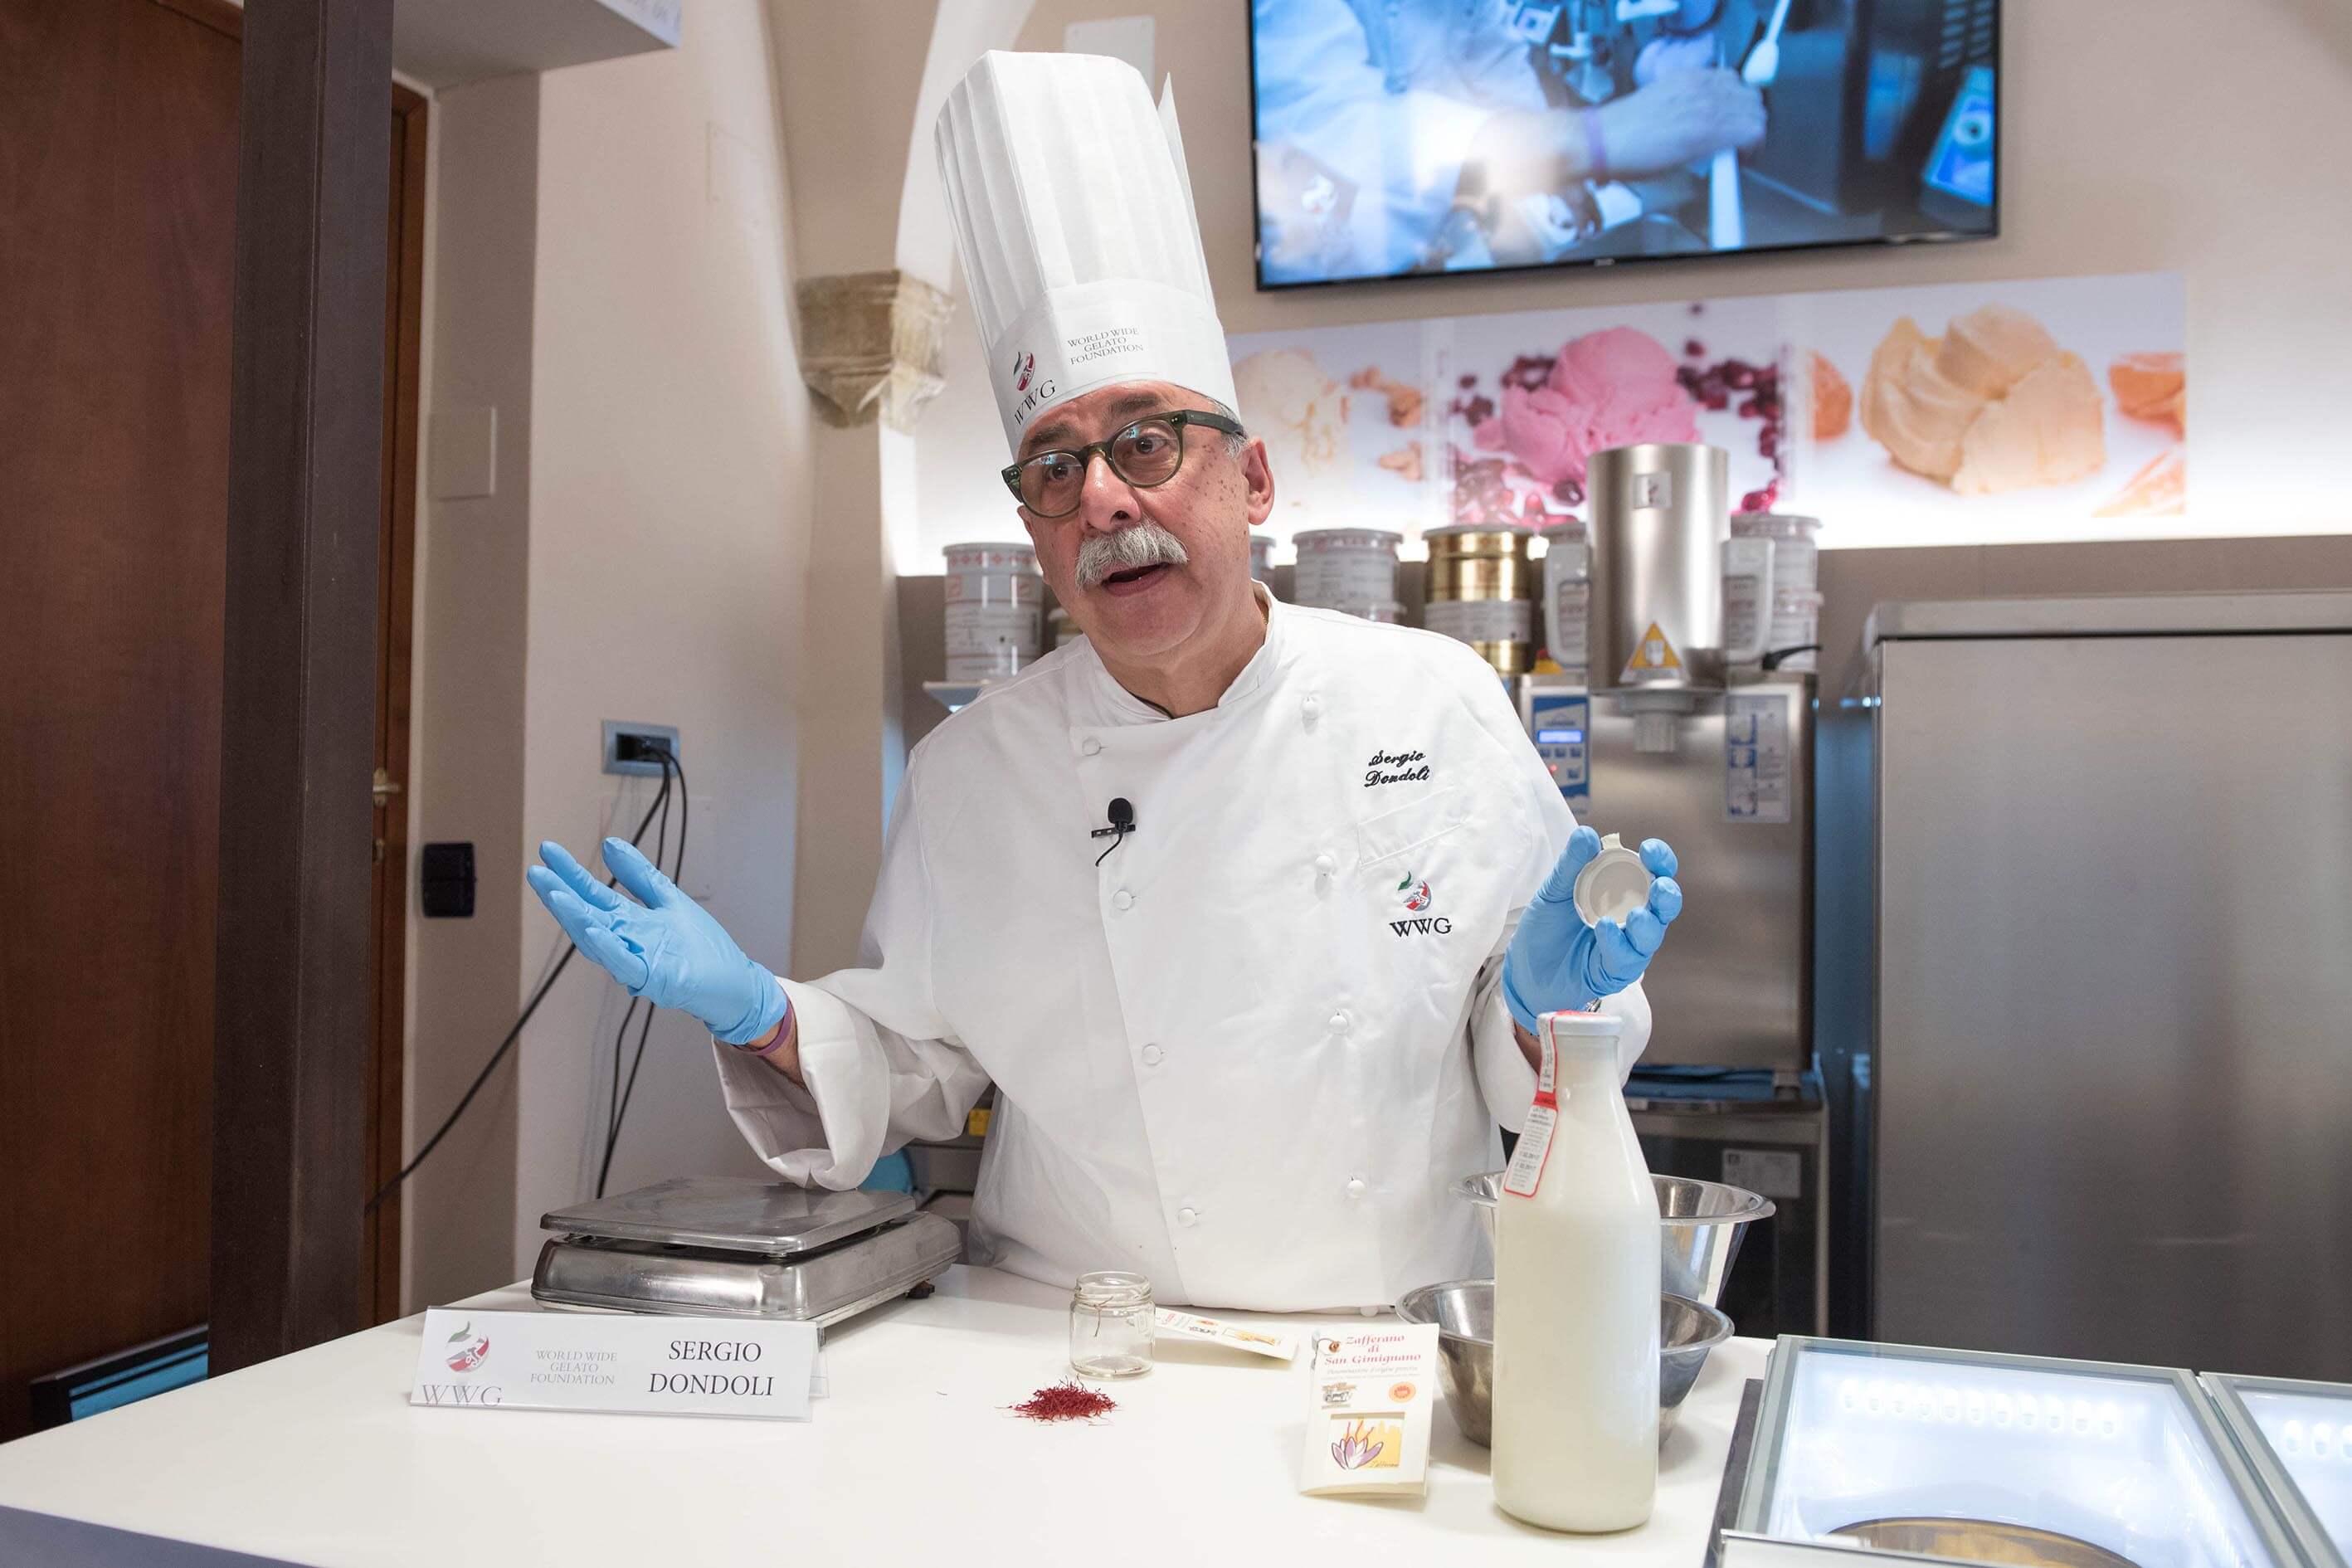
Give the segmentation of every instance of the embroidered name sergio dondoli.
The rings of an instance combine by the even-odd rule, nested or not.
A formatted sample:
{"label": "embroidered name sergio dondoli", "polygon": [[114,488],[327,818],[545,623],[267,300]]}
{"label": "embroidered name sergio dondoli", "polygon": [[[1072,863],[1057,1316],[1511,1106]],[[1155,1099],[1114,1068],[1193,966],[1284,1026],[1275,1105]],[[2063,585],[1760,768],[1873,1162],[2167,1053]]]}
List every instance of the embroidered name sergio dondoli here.
{"label": "embroidered name sergio dondoli", "polygon": [[[1394,890],[1407,911],[1426,911],[1433,904],[1433,893],[1428,880],[1409,871]],[[1388,921],[1393,933],[1401,938],[1413,934],[1451,934],[1450,918],[1419,913],[1410,918]]]}
{"label": "embroidered name sergio dondoli", "polygon": [[1408,782],[1425,782],[1432,777],[1432,767],[1427,764],[1424,752],[1414,750],[1397,753],[1378,752],[1368,761],[1364,783],[1366,788]]}

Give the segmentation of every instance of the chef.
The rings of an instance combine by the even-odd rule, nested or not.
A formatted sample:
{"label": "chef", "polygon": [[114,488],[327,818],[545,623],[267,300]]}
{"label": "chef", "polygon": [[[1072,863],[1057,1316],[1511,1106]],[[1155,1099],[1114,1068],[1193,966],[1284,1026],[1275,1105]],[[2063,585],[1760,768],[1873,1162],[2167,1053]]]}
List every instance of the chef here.
{"label": "chef", "polygon": [[1573,910],[1570,883],[1599,846],[1570,816],[1488,667],[1449,638],[1277,604],[1248,576],[1248,533],[1270,513],[1276,484],[1264,445],[1241,429],[1173,113],[1127,64],[1089,56],[987,54],[949,97],[936,139],[966,277],[1013,462],[1003,473],[1054,591],[1086,635],[967,706],[914,749],[900,789],[856,966],[811,982],[779,981],[625,841],[604,841],[614,892],[551,842],[529,879],[577,944],[632,993],[709,1025],[730,1113],[764,1162],[793,1182],[848,1189],[906,1141],[953,1138],[987,1083],[999,1089],[971,1227],[973,1258],[1054,1283],[1110,1267],[1144,1272],[1162,1302],[1264,1310],[1373,1306],[1471,1268],[1475,1232],[1448,1185],[1500,1163],[1496,1124],[1517,1128],[1534,1097],[1535,1025],[1543,1012],[1596,1007],[1621,1016],[1628,1067],[1650,1033],[1639,978],[1682,903],[1666,845],[1643,846],[1655,881],[1647,908],[1593,930]]}

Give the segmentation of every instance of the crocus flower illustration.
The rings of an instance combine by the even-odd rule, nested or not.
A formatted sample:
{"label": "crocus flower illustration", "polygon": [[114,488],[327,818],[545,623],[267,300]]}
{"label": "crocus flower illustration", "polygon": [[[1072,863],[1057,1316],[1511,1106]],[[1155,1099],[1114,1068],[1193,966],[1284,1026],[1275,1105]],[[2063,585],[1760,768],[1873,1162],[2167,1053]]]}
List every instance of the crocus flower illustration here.
{"label": "crocus flower illustration", "polygon": [[1330,1446],[1333,1457],[1341,1468],[1351,1470],[1362,1468],[1371,1463],[1382,1451],[1385,1443],[1371,1436],[1369,1424],[1354,1422],[1346,1428],[1342,1440]]}

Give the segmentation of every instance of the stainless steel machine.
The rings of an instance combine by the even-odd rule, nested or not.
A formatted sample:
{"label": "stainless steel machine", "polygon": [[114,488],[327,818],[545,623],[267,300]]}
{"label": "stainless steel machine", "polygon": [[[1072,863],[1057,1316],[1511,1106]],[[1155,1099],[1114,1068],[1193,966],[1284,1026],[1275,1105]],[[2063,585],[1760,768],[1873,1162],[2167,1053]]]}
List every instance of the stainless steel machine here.
{"label": "stainless steel machine", "polygon": [[1591,464],[1592,579],[1588,686],[1568,676],[1525,676],[1514,683],[1522,720],[1579,821],[1633,843],[1653,836],[1671,842],[1681,860],[1686,906],[1644,981],[1656,1020],[1652,1040],[1628,1093],[1653,1170],[1765,1191],[1779,1211],[1751,1237],[1727,1304],[1743,1333],[1816,1332],[1825,1326],[1830,1151],[1821,1081],[1811,1069],[1813,677],[1732,663],[1724,648],[1720,546],[1728,534],[1724,453],[1701,446],[1645,445],[1596,453]]}
{"label": "stainless steel machine", "polygon": [[2281,593],[1887,605],[1866,632],[1871,786],[1853,831],[1869,839],[1878,898],[1855,983],[1870,988],[1873,1179],[1857,1243],[1872,1248],[1873,1338],[2346,1382],[2352,1370],[2352,593]]}

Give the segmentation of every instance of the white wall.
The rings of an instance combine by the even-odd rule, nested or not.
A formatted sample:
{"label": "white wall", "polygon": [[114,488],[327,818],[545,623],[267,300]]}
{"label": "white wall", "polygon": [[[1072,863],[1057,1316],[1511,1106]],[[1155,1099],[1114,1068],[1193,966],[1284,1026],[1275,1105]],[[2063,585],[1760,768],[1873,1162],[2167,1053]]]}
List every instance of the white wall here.
{"label": "white wall", "polygon": [[[616,793],[598,764],[599,721],[612,717],[676,724],[696,806],[686,879],[751,952],[781,968],[791,945],[798,650],[810,529],[808,407],[793,347],[785,185],[765,10],[747,0],[689,7],[680,49],[547,74],[541,94],[523,821],[526,841],[555,837],[584,853],[609,826]],[[554,992],[523,1039],[514,1231],[518,1269],[536,1253],[540,1213],[592,1191],[618,990],[584,964]],[[723,1111],[705,1033],[688,1019],[666,1012],[656,1022],[611,1182],[615,1192],[672,1174],[761,1170]],[[533,901],[524,909],[525,953],[537,955],[553,927]]]}
{"label": "white wall", "polygon": [[[477,846],[477,914],[470,920],[424,920],[409,893],[407,1148],[414,1152],[455,1106],[515,1016],[523,954],[543,952],[545,935],[523,921],[524,600],[530,550],[531,370],[541,83],[524,75],[440,93],[428,118],[433,178],[428,206],[423,461],[415,559],[410,842],[467,841]],[[404,1303],[442,1302],[511,1278],[516,1106],[513,1071],[507,1067],[487,1087],[404,1194]],[[436,500],[430,432],[437,410],[497,409],[501,468],[494,495]]]}
{"label": "white wall", "polygon": [[[2253,0],[2221,14],[2196,0],[2011,0],[2005,5],[2003,237],[1988,242],[1933,247],[1843,251],[1260,294],[1253,284],[1246,6],[1177,0],[1036,0],[1019,47],[1055,50],[1071,20],[1147,13],[1156,19],[1157,71],[1173,76],[1213,284],[1227,331],[1240,332],[1433,315],[2026,277],[2177,269],[2188,282],[2193,514],[2220,531],[2270,532],[2295,524],[2352,530],[2352,497],[2335,461],[2352,395],[2352,291],[2343,271],[2352,247],[2352,205],[2332,158],[2352,141],[2352,12],[2338,0]],[[1003,447],[967,319],[954,330],[949,386],[919,430],[921,525],[900,572],[937,573],[940,545],[1017,528],[992,473]]]}
{"label": "white wall", "polygon": [[[811,528],[810,414],[793,345],[785,174],[766,10],[754,0],[712,0],[689,8],[679,49],[447,90],[436,101],[427,409],[499,409],[497,494],[434,501],[429,438],[419,543],[413,837],[477,843],[478,912],[471,921],[411,920],[409,1145],[440,1123],[565,942],[520,879],[541,837],[559,838],[588,859],[604,832],[634,825],[653,788],[601,773],[598,732],[604,718],[677,724],[695,802],[685,879],[753,952],[782,970],[791,951],[800,660]],[[407,1208],[409,1304],[445,1300],[525,1274],[540,1245],[539,1215],[593,1191],[621,993],[583,961],[563,974],[504,1068],[415,1181]],[[725,1115],[703,1031],[676,1015],[657,1016],[612,1176],[613,1191],[680,1173],[761,1171]]]}

